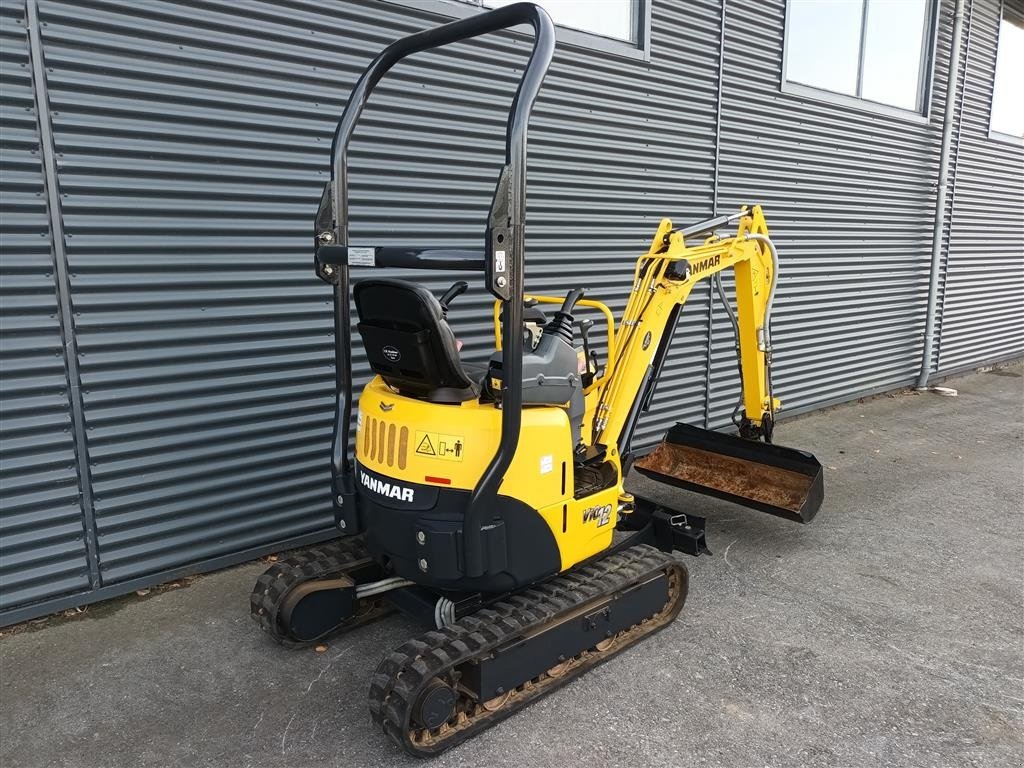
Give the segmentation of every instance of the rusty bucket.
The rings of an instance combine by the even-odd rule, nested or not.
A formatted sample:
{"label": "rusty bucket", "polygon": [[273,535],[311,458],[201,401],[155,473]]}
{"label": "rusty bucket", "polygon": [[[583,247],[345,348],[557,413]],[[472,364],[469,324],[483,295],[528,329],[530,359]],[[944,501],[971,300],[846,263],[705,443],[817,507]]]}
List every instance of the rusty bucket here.
{"label": "rusty bucket", "polygon": [[678,423],[668,430],[664,439],[653,451],[635,461],[634,468],[656,481],[719,498],[798,522],[807,523],[815,516],[823,501],[823,475],[821,463],[810,453],[773,444],[768,444]]}

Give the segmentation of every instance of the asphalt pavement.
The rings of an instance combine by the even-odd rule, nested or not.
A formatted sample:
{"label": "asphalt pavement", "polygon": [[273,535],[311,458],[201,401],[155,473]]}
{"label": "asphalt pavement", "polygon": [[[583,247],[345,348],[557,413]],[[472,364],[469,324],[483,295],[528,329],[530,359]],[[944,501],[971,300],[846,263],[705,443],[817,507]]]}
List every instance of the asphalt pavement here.
{"label": "asphalt pavement", "polygon": [[678,620],[668,628],[468,743],[428,762],[403,757],[372,725],[365,705],[370,676],[384,654],[421,629],[396,615],[331,641],[325,652],[282,650],[260,634],[248,616],[248,592],[265,563],[253,563],[200,577],[187,586],[93,605],[77,617],[0,635],[0,763],[4,768],[190,766],[304,768],[420,765],[513,768],[636,766],[1024,766],[1024,380],[1018,365],[952,380],[959,397],[903,393],[840,406],[779,424],[776,441],[815,452],[825,466],[826,501],[818,517],[806,527],[633,477],[633,488],[708,516],[708,540],[714,555],[685,560],[691,572],[690,597]]}

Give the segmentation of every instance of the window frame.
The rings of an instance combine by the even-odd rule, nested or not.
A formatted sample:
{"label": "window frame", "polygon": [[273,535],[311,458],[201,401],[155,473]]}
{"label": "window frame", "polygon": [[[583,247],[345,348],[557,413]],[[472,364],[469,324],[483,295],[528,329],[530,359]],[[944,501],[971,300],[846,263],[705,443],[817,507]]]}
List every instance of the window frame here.
{"label": "window frame", "polygon": [[[622,58],[647,62],[651,57],[651,7],[653,0],[631,0],[635,5],[634,19],[636,24],[637,41],[633,42],[555,24],[556,38],[559,45],[590,51],[597,51]],[[483,4],[488,0],[384,0],[391,4],[419,11],[448,17],[452,19],[460,19],[488,10]]]}
{"label": "window frame", "polygon": [[1019,22],[1024,26],[1024,15],[1018,13],[1015,9],[1008,7],[1005,0],[1001,0],[999,9],[995,51],[996,59],[993,63],[993,69],[992,86],[989,96],[988,139],[1024,147],[1024,137],[992,129],[992,113],[994,105],[996,65],[998,60],[999,41],[1001,33],[1001,28],[1004,17],[1008,15],[1016,17]]}
{"label": "window frame", "polygon": [[[918,109],[909,109],[872,100],[866,97],[841,93],[787,79],[790,41],[791,0],[786,0],[784,10],[783,47],[780,74],[780,92],[810,99],[894,117],[917,123],[930,123],[932,95],[939,27],[939,0],[926,0],[926,9],[922,39],[919,83],[918,88]],[[857,90],[862,90],[867,13],[870,0],[862,0],[862,15],[857,67]]]}

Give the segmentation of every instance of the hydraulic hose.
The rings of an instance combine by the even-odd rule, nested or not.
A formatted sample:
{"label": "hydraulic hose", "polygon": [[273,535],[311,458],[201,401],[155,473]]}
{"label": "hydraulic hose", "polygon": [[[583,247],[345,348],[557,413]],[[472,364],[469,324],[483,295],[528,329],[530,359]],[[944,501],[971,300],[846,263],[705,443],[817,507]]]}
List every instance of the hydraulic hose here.
{"label": "hydraulic hose", "polygon": [[[769,401],[769,414],[774,423],[774,397],[771,367],[772,359],[771,319],[779,270],[779,259],[776,247],[768,235],[747,233],[744,239],[758,241],[768,248],[772,261],[772,277],[766,302],[763,335],[766,358],[765,383]],[[771,432],[772,426],[768,424],[765,428],[765,442],[771,442]]]}
{"label": "hydraulic hose", "polygon": [[769,287],[769,291],[765,310],[764,331],[766,346],[770,350],[770,326],[776,287],[778,281],[779,267],[779,259],[776,247],[768,236],[761,234],[746,233],[745,239],[759,242],[767,246],[772,260],[772,279]]}
{"label": "hydraulic hose", "polygon": [[721,303],[724,305],[733,328],[734,338],[738,344],[739,333],[738,322],[734,311],[729,300],[725,293],[721,277],[721,272],[717,272],[712,278]]}
{"label": "hydraulic hose", "polygon": [[374,582],[358,585],[356,588],[356,595],[360,598],[372,596],[396,589],[413,585],[414,583],[403,578],[399,577],[392,577]]}

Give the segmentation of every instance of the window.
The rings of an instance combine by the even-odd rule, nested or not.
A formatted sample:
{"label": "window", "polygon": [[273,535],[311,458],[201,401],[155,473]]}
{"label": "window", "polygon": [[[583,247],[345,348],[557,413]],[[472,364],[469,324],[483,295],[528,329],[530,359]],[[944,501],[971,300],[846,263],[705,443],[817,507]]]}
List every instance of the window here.
{"label": "window", "polygon": [[1008,9],[1004,9],[999,31],[990,123],[991,132],[1024,138],[1024,99],[1021,95],[1021,76],[1024,71],[1024,19]]}
{"label": "window", "polygon": [[[585,32],[638,44],[640,0],[533,0],[546,10],[555,24]],[[481,5],[487,8],[496,8],[512,4],[520,0],[482,0]]]}
{"label": "window", "polygon": [[924,110],[933,14],[931,0],[789,0],[787,8],[784,66],[784,81],[870,102],[920,113]]}

